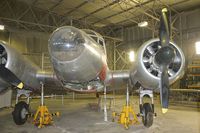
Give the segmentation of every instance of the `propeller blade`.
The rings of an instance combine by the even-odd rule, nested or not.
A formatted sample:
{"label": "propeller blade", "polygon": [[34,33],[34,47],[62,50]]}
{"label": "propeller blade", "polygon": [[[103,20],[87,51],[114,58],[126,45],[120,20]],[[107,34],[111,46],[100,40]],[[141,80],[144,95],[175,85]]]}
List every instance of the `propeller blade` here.
{"label": "propeller blade", "polygon": [[165,7],[163,10],[162,8],[162,13],[160,21],[159,37],[160,39],[161,47],[158,51],[155,56],[155,60],[160,67],[161,69],[160,84],[159,82],[160,92],[160,97],[162,109],[162,113],[166,113],[168,111],[169,97],[169,81],[168,68],[170,64],[174,59],[176,55],[175,50],[170,45],[170,27],[168,19],[167,10]]}
{"label": "propeller blade", "polygon": [[160,24],[159,35],[160,41],[162,46],[166,46],[169,45],[170,35],[170,28],[168,19],[168,15],[166,14],[167,12],[167,8],[163,8],[162,11],[161,19],[160,20]]}
{"label": "propeller blade", "polygon": [[163,66],[161,75],[160,86],[160,97],[162,109],[162,113],[166,113],[168,111],[169,97],[169,83],[168,70],[166,66]]}
{"label": "propeller blade", "polygon": [[0,65],[0,71],[2,80],[3,79],[7,82],[20,89],[21,89],[25,86],[24,85],[19,78],[15,75],[9,70],[4,67],[5,66]]}

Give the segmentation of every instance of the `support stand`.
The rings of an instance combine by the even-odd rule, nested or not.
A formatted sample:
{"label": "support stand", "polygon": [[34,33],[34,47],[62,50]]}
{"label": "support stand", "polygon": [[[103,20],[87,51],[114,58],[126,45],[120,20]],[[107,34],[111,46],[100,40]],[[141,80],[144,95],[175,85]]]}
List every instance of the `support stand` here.
{"label": "support stand", "polygon": [[137,116],[134,111],[133,109],[134,108],[130,106],[129,90],[129,87],[127,83],[126,98],[126,105],[124,105],[122,111],[119,115],[115,112],[113,112],[113,120],[114,122],[114,118],[117,116],[119,116],[118,121],[118,123],[123,124],[126,130],[127,129],[129,128],[129,125],[134,124],[138,124],[139,122]]}
{"label": "support stand", "polygon": [[52,116],[54,115],[59,116],[59,112],[53,113],[55,114],[50,114],[50,112],[48,110],[47,106],[44,105],[44,85],[45,84],[41,83],[41,104],[38,108],[36,114],[35,113],[33,123],[37,126],[39,127],[37,128],[42,128],[43,126],[52,124],[53,123],[53,119]]}
{"label": "support stand", "polygon": [[107,110],[106,101],[107,103],[106,98],[106,85],[104,88],[104,121],[107,122],[108,121],[107,114]]}

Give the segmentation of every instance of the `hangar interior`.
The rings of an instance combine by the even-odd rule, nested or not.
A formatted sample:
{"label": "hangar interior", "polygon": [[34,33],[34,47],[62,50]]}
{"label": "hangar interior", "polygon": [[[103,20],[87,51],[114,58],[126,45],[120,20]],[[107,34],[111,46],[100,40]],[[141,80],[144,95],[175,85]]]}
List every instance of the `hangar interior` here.
{"label": "hangar interior", "polygon": [[[198,43],[200,45],[200,0],[1,0],[0,5],[0,26],[4,26],[4,30],[0,30],[0,40],[4,41],[10,46],[15,49],[21,54],[33,62],[43,70],[52,72],[53,68],[50,59],[48,49],[48,40],[53,31],[62,26],[73,26],[80,29],[90,29],[99,33],[104,37],[106,46],[108,66],[110,70],[126,70],[131,68],[133,63],[129,59],[129,52],[133,50],[135,55],[142,44],[152,38],[156,38],[159,36],[160,12],[163,7],[167,8],[169,12],[169,17],[171,30],[170,35],[170,39],[176,43],[182,50],[185,56],[185,73],[183,77],[172,84],[169,99],[172,110],[169,115],[163,116],[160,112],[158,115],[153,126],[147,129],[139,125],[133,125],[127,132],[184,132],[200,133],[200,115],[199,111],[200,105],[200,51],[198,53]],[[121,132],[125,130],[117,124],[103,123],[103,111],[97,112],[90,112],[84,107],[93,102],[97,103],[98,101],[94,94],[75,94],[70,91],[63,91],[61,87],[46,84],[45,87],[45,95],[50,95],[55,94],[59,95],[57,99],[53,97],[46,101],[51,110],[55,111],[57,110],[61,112],[60,118],[55,118],[55,125],[40,130],[32,126],[31,122],[21,127],[14,126],[11,116],[12,108],[5,108],[5,106],[12,107],[15,103],[16,93],[16,89],[12,88],[13,92],[9,90],[12,96],[4,95],[0,96],[3,105],[0,111],[0,128],[5,132],[15,132],[13,128],[17,128],[18,132],[33,132],[37,129],[37,132]],[[111,91],[108,96],[108,100],[116,110],[121,110],[125,100],[125,95],[126,85],[122,85],[120,91]],[[131,102],[137,112],[139,98],[137,92],[131,91]],[[159,95],[155,94],[155,102],[158,107],[157,112],[160,111],[159,99]],[[32,108],[36,109],[40,99],[32,99],[33,103]],[[173,118],[177,123],[171,129],[171,123],[166,126],[167,122],[173,122]],[[112,116],[111,109],[108,113],[109,120]],[[6,103],[8,97],[11,97],[12,105],[11,102]],[[84,123],[85,120],[91,121],[88,124]],[[39,96],[40,91],[33,95]],[[148,23],[147,26],[140,26],[145,23]],[[4,123],[6,118],[6,126]],[[82,113],[79,112],[81,109]]]}

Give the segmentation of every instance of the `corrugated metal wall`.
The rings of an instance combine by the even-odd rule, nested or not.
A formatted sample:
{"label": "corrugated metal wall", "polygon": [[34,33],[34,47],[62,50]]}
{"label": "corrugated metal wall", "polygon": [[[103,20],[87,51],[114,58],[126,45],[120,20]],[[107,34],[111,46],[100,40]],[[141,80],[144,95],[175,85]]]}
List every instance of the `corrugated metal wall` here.
{"label": "corrugated metal wall", "polygon": [[[125,27],[119,32],[118,30],[118,36],[119,38],[123,38],[123,46],[122,44],[119,48],[123,49],[124,50],[132,49],[137,50],[143,43],[144,42],[151,38],[152,38],[152,31],[146,28],[142,28],[137,26],[128,26],[130,27]],[[120,33],[121,32],[123,33]]]}
{"label": "corrugated metal wall", "polygon": [[183,46],[183,50],[186,56],[187,60],[191,60],[189,59],[197,53],[193,52],[195,51],[195,43],[196,41],[200,41],[200,9],[196,9],[196,10],[184,13],[181,15],[182,29],[183,36],[182,38]]}

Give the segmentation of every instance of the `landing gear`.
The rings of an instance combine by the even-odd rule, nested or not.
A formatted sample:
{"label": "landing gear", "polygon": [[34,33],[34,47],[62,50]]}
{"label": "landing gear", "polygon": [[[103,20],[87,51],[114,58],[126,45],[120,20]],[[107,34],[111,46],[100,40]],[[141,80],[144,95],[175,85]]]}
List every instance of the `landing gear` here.
{"label": "landing gear", "polygon": [[[154,114],[156,117],[156,114],[154,112],[154,106],[153,95],[153,91],[151,90],[140,90],[140,114],[142,117],[142,121],[144,126],[148,128],[152,126],[154,117]],[[151,99],[151,103],[143,103],[143,98],[145,97],[149,97]]]}
{"label": "landing gear", "polygon": [[42,82],[41,85],[41,104],[38,108],[37,112],[34,115],[30,113],[29,109],[29,105],[26,102],[22,101],[18,102],[18,98],[22,95],[24,94],[27,98],[27,102],[29,102],[29,96],[30,91],[23,90],[19,91],[18,92],[16,100],[16,104],[13,112],[12,113],[14,122],[18,125],[22,125],[26,122],[28,117],[30,116],[34,116],[33,122],[38,128],[42,128],[43,126],[52,124],[53,122],[53,116],[59,116],[59,114],[58,112],[51,114],[49,112],[47,106],[44,105],[44,86]]}
{"label": "landing gear", "polygon": [[[16,125],[23,125],[27,120],[29,113],[30,115],[29,106],[29,100],[31,91],[22,89],[19,90],[18,88],[17,93],[16,100],[16,104],[13,112],[12,113],[13,119]],[[27,102],[21,101],[19,103],[19,97],[23,95],[26,96],[27,100]]]}
{"label": "landing gear", "polygon": [[16,104],[13,112],[12,113],[14,122],[18,125],[23,125],[27,120],[29,112],[29,106],[26,102],[22,101],[20,101],[20,102]]}
{"label": "landing gear", "polygon": [[16,103],[17,104],[19,100],[19,99],[22,95],[26,97],[27,99],[27,104],[29,104],[30,98],[30,94],[33,92],[29,90],[19,89],[17,89]]}

